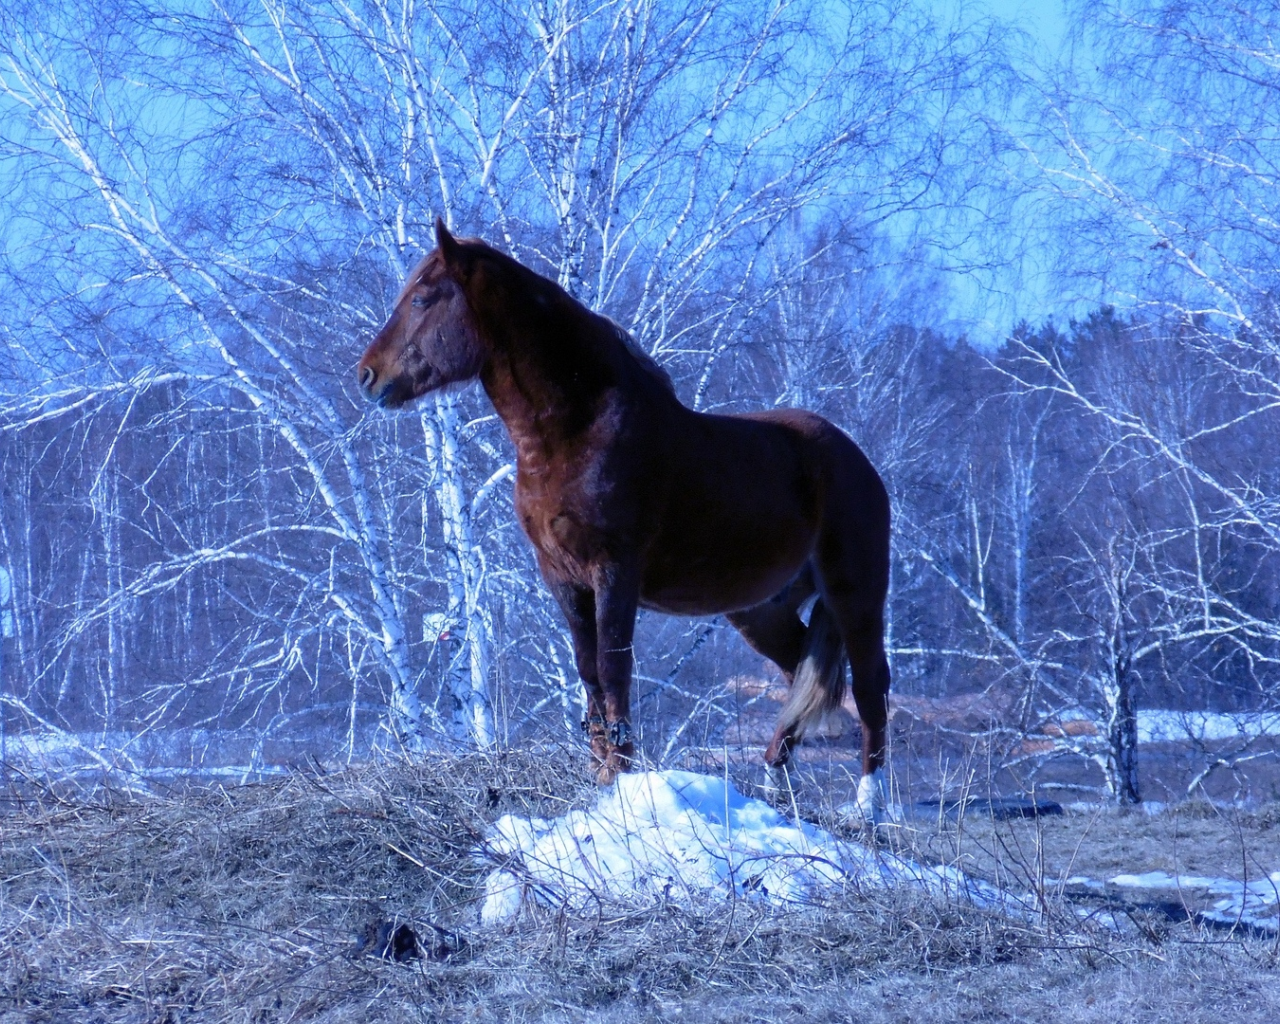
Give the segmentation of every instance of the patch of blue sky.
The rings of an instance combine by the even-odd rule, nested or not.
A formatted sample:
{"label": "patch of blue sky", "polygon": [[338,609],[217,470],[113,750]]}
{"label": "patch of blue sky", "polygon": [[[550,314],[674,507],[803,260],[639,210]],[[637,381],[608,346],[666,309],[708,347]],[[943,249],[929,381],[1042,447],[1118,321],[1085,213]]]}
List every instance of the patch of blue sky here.
{"label": "patch of blue sky", "polygon": [[[26,27],[32,44],[13,46],[0,99],[0,188],[5,216],[0,219],[0,250],[14,277],[43,285],[4,301],[19,304],[9,322],[28,326],[23,343],[55,377],[74,370],[79,361],[110,363],[109,331],[127,329],[151,338],[151,347],[188,363],[202,344],[175,306],[174,284],[144,250],[172,248],[160,261],[191,273],[214,262],[241,268],[278,258],[286,248],[299,261],[314,253],[316,239],[307,232],[308,206],[289,200],[264,211],[257,204],[275,201],[260,173],[273,160],[288,160],[288,153],[274,152],[264,159],[261,140],[250,125],[254,111],[235,108],[220,89],[203,89],[204,76],[216,79],[223,69],[205,67],[178,34],[145,24],[84,35],[63,24],[67,12],[56,6],[44,12],[40,28]],[[122,241],[133,232],[142,245]],[[128,367],[114,366],[113,375],[130,372]],[[127,312],[120,300],[127,281]]]}
{"label": "patch of blue sky", "polygon": [[[263,148],[290,133],[261,131],[256,118],[294,115],[235,106],[228,76],[243,72],[211,65],[183,43],[182,5],[173,5],[173,23],[120,26],[103,53],[101,38],[83,45],[67,9],[50,7],[40,52],[52,53],[78,111],[72,123],[101,163],[105,177],[145,217],[152,202],[193,251],[203,249],[227,268],[250,269],[292,258],[300,264],[355,241],[339,210],[344,200],[292,180],[294,152]],[[933,296],[934,327],[970,336],[977,344],[996,345],[1018,319],[1035,321],[1081,313],[1088,301],[1066,297],[1056,288],[1051,254],[1025,242],[1038,226],[1035,209],[1026,204],[998,227],[982,204],[922,202],[903,215],[904,198],[914,186],[907,176],[894,184],[890,172],[908,165],[927,140],[883,139],[879,152],[869,146],[844,182],[816,201],[805,222],[818,225],[829,210],[871,226],[880,236],[867,242],[883,251],[884,262],[905,261],[916,269],[897,276],[897,287]],[[11,97],[0,97],[6,149],[23,153],[20,162],[0,156],[0,194],[8,208],[0,236],[8,260],[29,265],[74,247],[78,258],[87,246],[103,259],[66,261],[69,293],[88,297],[122,275],[150,273],[141,261],[131,267],[120,246],[101,244],[87,225],[108,225],[109,211],[47,129],[18,116],[23,112]],[[892,47],[885,36],[867,35],[858,47],[841,42],[867,26],[832,23],[822,33],[800,36],[788,59],[795,70],[837,60],[864,60],[866,76],[883,75],[882,87],[894,88],[895,59],[919,72],[929,35],[921,27],[927,18],[966,32],[986,18],[1025,32],[1027,45],[1049,54],[1066,39],[1066,17],[1060,0],[924,0],[897,10],[887,28],[897,34]],[[733,138],[774,122],[806,87],[809,74],[787,73],[784,65],[740,112],[715,128],[728,144],[723,159],[732,159]],[[830,117],[874,119],[874,95],[825,95],[813,107],[817,121]],[[786,160],[789,138],[815,127],[812,120],[780,126],[761,170]],[[278,56],[274,27],[258,12],[245,30],[269,59]],[[948,103],[948,96],[929,93],[928,76],[922,74],[923,98],[905,98],[918,106],[912,115],[922,124]],[[380,136],[376,121],[387,115],[394,135],[395,110],[379,111],[377,99],[364,111],[376,143],[395,147],[399,140]],[[993,116],[1001,98],[993,86],[990,113],[977,107],[960,112],[976,124],[986,112]],[[296,162],[310,173],[335,173],[315,166],[314,151]],[[504,104],[495,100],[481,115],[499,117]],[[513,83],[493,81],[499,101]],[[530,179],[513,167],[508,185]],[[32,151],[49,157],[33,172]],[[161,303],[164,284],[157,280],[155,301]],[[690,88],[686,103],[693,103],[700,88]]]}
{"label": "patch of blue sky", "polygon": [[[981,348],[997,348],[1022,320],[1034,325],[1084,316],[1101,302],[1101,289],[1072,290],[1064,281],[1053,225],[1055,217],[1025,184],[1035,173],[1030,139],[1019,145],[1016,106],[1011,106],[1007,86],[993,77],[970,115],[996,127],[1003,135],[1002,144],[975,157],[985,163],[978,171],[984,185],[973,201],[934,211],[912,227],[920,236],[946,238],[947,252],[939,285],[946,290],[947,321],[936,326],[952,335],[963,335]],[[1011,71],[1020,76],[1038,76],[1066,56],[1070,39],[1068,10],[1064,0],[936,0],[930,5],[941,22],[955,28],[988,26]]]}

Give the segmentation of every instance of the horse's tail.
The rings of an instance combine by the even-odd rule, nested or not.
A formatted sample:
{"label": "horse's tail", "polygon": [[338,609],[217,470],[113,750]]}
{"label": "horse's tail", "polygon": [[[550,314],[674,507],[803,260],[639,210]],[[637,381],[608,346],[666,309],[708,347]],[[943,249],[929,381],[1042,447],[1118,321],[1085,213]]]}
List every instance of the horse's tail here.
{"label": "horse's tail", "polygon": [[819,597],[813,607],[803,643],[802,652],[791,689],[778,720],[778,736],[786,732],[798,743],[808,728],[820,721],[823,716],[840,705],[844,694],[846,654],[836,621]]}

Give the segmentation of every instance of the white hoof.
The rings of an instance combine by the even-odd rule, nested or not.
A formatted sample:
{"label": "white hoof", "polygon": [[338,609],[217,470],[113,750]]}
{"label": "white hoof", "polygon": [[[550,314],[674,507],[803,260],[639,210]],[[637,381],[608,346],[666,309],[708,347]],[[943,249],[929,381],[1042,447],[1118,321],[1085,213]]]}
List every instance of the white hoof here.
{"label": "white hoof", "polygon": [[879,830],[887,821],[888,794],[884,773],[878,770],[861,777],[859,782],[856,799],[852,806],[846,805],[850,813],[851,823],[870,827]]}
{"label": "white hoof", "polygon": [[761,788],[762,796],[771,801],[789,799],[793,789],[793,781],[786,766],[766,766],[765,776]]}

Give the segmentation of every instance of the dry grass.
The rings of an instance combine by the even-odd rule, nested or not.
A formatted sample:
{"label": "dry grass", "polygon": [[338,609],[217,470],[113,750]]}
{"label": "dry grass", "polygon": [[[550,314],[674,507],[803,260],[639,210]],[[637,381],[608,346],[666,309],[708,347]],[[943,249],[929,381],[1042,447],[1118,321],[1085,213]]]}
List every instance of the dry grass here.
{"label": "dry grass", "polygon": [[1253,813],[1234,808],[1214,807],[1199,801],[1155,813],[1107,807],[1069,811],[1061,815],[996,821],[979,811],[940,820],[915,822],[911,830],[913,847],[926,859],[944,861],[988,878],[1009,875],[1009,885],[1052,886],[1076,874],[1101,880],[1118,874],[1160,871],[1175,874],[1257,879],[1280,869],[1280,823],[1270,806]]}
{"label": "dry grass", "polygon": [[[1057,911],[1030,925],[908,892],[847,892],[815,907],[783,909],[717,898],[696,906],[600,904],[590,916],[544,911],[508,931],[478,929],[474,901],[485,869],[472,854],[490,821],[506,811],[549,816],[591,799],[593,790],[578,754],[552,752],[440,758],[418,765],[379,765],[332,774],[304,770],[268,785],[201,787],[157,798],[27,789],[0,820],[0,1021],[103,1022],[276,1021],[631,1020],[1161,1020],[1210,1021],[1280,1020],[1280,980],[1275,943],[1202,933],[1190,925],[1160,935],[1094,930]],[[423,940],[428,955],[400,963],[357,951],[357,936],[383,920],[407,922]]]}

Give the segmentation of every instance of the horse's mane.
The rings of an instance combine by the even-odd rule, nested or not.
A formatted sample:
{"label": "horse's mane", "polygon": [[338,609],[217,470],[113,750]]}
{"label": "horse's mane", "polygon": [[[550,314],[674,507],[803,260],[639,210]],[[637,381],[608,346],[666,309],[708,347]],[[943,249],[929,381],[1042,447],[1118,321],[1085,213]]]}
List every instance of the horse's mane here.
{"label": "horse's mane", "polygon": [[674,384],[669,374],[634,338],[631,334],[615,321],[601,313],[600,315],[614,330],[618,339],[622,342],[625,352],[634,358],[644,372],[659,383],[663,388],[673,395],[675,394]]}
{"label": "horse's mane", "polygon": [[[676,394],[674,384],[669,374],[622,326],[608,316],[594,312],[570,295],[556,283],[526,267],[518,261],[478,237],[456,238],[459,244],[490,257],[496,258],[497,262],[534,289],[548,287],[570,303],[608,326],[614,338],[621,343],[623,353],[638,364],[638,368],[672,395]],[[427,269],[428,261],[440,258],[437,250],[423,259],[410,276],[406,289],[412,285]]]}

